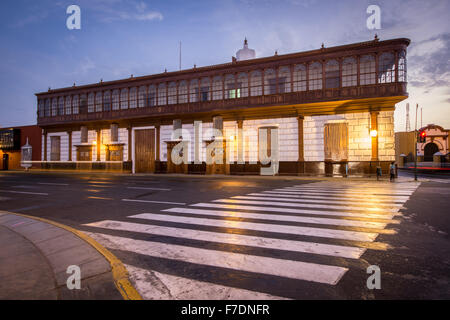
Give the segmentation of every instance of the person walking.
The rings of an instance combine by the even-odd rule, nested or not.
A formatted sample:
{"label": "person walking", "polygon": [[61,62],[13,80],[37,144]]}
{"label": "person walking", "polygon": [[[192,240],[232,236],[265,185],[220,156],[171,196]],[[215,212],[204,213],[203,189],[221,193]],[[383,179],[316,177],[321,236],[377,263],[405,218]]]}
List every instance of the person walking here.
{"label": "person walking", "polygon": [[396,171],[395,162],[391,162],[389,169],[390,173],[390,180],[392,183],[395,179],[395,173]]}

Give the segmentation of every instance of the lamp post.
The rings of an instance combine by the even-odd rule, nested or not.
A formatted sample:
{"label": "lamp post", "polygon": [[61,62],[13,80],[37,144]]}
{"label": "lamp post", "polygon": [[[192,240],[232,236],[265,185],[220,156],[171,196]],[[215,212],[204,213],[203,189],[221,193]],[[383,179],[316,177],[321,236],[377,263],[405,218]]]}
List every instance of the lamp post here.
{"label": "lamp post", "polygon": [[418,104],[416,104],[416,111],[415,128],[415,136],[414,134],[415,140],[415,159],[414,176],[414,180],[417,181],[417,149],[418,145],[417,140],[417,118]]}

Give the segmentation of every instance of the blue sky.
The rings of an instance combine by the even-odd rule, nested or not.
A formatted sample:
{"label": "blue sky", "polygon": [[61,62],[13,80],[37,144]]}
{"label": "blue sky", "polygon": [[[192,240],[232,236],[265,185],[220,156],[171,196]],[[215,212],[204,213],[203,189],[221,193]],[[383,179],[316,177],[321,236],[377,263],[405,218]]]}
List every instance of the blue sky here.
{"label": "blue sky", "polygon": [[[381,7],[381,30],[376,31],[381,40],[399,37],[408,37],[413,41],[408,50],[408,90],[411,98],[397,105],[396,115],[396,131],[405,130],[405,104],[410,101],[411,107],[417,103],[423,108],[423,124],[434,123],[450,129],[450,0],[417,1],[413,0],[392,0],[388,1],[346,0],[337,1],[315,0],[216,0],[194,1],[97,0],[63,1],[31,0],[6,0],[0,2],[0,93],[2,97],[0,104],[0,127],[34,124],[36,120],[36,100],[34,93],[53,88],[104,81],[149,74],[178,69],[178,45],[182,41],[182,68],[228,62],[242,44],[244,36],[248,38],[250,47],[255,49],[258,57],[273,55],[276,49],[280,54],[319,48],[322,42],[328,46],[371,40],[376,32],[366,28],[367,8],[371,3]],[[67,30],[66,25],[66,9],[72,3],[81,7],[81,30]],[[414,115],[410,124],[414,127]]]}

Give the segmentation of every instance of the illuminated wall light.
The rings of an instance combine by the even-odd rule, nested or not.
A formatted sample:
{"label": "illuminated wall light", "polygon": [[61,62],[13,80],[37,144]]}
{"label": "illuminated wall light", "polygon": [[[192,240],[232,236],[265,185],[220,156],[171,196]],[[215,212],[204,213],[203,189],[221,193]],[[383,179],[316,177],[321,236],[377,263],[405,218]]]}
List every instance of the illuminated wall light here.
{"label": "illuminated wall light", "polygon": [[377,137],[378,132],[376,131],[378,130],[371,130],[370,132],[370,136],[373,137]]}

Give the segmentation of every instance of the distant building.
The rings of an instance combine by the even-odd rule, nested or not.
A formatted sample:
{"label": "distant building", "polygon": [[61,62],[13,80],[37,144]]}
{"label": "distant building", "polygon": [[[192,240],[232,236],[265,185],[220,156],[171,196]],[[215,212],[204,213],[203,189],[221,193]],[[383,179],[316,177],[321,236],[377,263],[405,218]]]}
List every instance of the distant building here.
{"label": "distant building", "polygon": [[[351,175],[373,172],[378,164],[386,171],[390,162],[395,159],[394,138],[394,116],[395,104],[407,98],[406,53],[410,40],[404,38],[381,41],[376,38],[370,41],[288,54],[257,58],[246,42],[233,61],[222,64],[164,73],[50,90],[37,93],[38,124],[42,129],[42,159],[48,168],[96,169],[103,170],[114,168],[135,173],[144,172],[179,172],[192,173],[259,174],[262,167],[261,153],[278,135],[278,148],[273,152],[279,155],[279,174],[294,175],[310,174],[329,175],[345,173],[347,165]],[[206,153],[212,142],[223,142],[226,151],[218,154],[228,159],[227,163],[211,165],[204,161],[211,155]],[[187,163],[174,165],[171,154],[187,157]],[[206,129],[223,129],[221,137],[208,133]],[[181,139],[186,147],[177,153],[172,153]],[[196,130],[195,121],[202,121],[203,136]],[[176,129],[183,129],[185,133],[175,135]],[[194,161],[197,152],[201,153],[198,161]]]}
{"label": "distant building", "polygon": [[449,152],[449,143],[448,145],[449,130],[434,124],[430,124],[418,130],[420,131],[418,132],[425,131],[426,135],[426,143],[417,143],[417,151],[418,157],[422,157],[423,161],[433,161],[433,156],[439,152],[443,156],[447,156]]}
{"label": "distant building", "polygon": [[[32,148],[32,161],[40,161],[42,152],[41,143],[42,130],[36,125],[32,125],[30,126],[25,126],[9,128],[0,128],[0,170],[13,170],[24,169],[21,165],[21,147],[25,145],[28,139],[28,143]],[[40,167],[40,164],[34,164],[33,167]]]}

